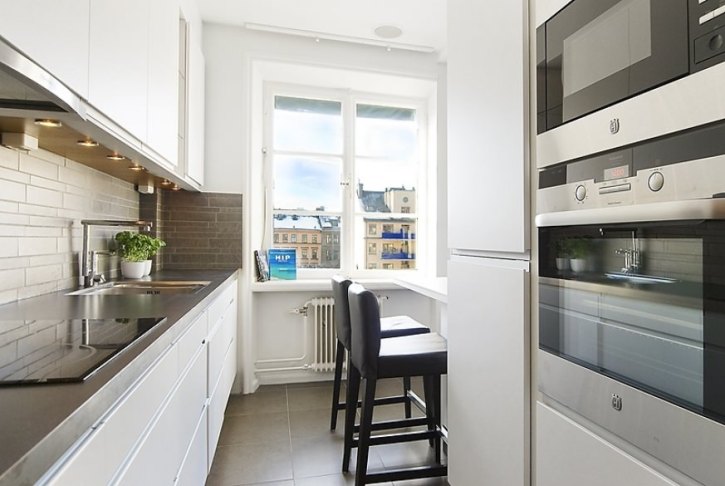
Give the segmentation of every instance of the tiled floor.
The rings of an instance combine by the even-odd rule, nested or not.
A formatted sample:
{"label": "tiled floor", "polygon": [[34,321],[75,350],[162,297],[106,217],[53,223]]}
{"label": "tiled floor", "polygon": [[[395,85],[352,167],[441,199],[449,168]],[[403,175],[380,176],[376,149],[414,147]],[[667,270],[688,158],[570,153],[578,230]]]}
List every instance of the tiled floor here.
{"label": "tiled floor", "polygon": [[[351,461],[351,472],[345,475],[341,473],[344,411],[339,414],[337,431],[329,431],[330,406],[332,387],[331,382],[260,387],[256,393],[249,395],[232,395],[227,407],[225,420],[211,472],[207,481],[207,486],[345,486],[354,484],[355,451]],[[372,471],[403,466],[416,466],[433,463],[433,451],[425,441],[411,443],[376,446],[371,449],[368,470]],[[375,407],[374,420],[403,418],[403,404]],[[378,397],[399,394],[402,389],[401,380],[385,380],[378,385]],[[434,479],[387,483],[388,486],[448,486],[446,479]],[[414,383],[414,389],[418,389],[420,384]],[[422,416],[414,406],[413,411]]]}

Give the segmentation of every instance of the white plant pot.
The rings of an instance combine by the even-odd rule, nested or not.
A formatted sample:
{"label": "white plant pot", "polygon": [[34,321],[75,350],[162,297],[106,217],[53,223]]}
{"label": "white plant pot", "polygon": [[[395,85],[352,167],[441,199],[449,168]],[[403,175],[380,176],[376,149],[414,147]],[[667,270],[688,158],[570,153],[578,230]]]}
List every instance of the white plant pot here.
{"label": "white plant pot", "polygon": [[556,258],[556,268],[561,271],[565,271],[570,269],[570,263],[568,258]]}
{"label": "white plant pot", "polygon": [[152,267],[152,259],[151,261],[150,259],[143,262],[145,264],[144,271],[143,275],[144,277],[150,275]]}
{"label": "white plant pot", "polygon": [[570,263],[571,269],[574,273],[583,272],[586,268],[586,259],[580,259],[576,258],[578,259],[570,259]]}
{"label": "white plant pot", "polygon": [[137,262],[133,262],[122,260],[121,263],[121,273],[124,278],[133,279],[138,279],[143,277],[146,265],[146,261]]}

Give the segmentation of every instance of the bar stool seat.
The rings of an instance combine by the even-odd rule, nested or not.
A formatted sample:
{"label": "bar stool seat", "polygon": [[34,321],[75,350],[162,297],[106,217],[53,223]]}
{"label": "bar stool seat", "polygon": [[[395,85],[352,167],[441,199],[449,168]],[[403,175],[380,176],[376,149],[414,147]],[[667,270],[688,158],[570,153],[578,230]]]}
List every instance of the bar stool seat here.
{"label": "bar stool seat", "polygon": [[[348,289],[351,329],[351,358],[349,364],[346,418],[342,468],[344,473],[348,470],[352,447],[358,447],[355,486],[362,486],[366,484],[443,476],[447,475],[447,466],[441,463],[441,376],[447,373],[447,342],[441,335],[433,333],[382,339],[381,321],[377,299],[370,291],[358,284],[351,284]],[[381,429],[372,421],[376,387],[379,379],[403,376],[422,376],[424,381],[426,418],[421,424],[416,418],[398,422],[403,427],[409,425],[427,425],[427,430],[371,436],[372,431]],[[367,467],[370,446],[428,439],[435,448],[435,465],[396,469],[383,472],[368,474]],[[362,404],[358,439],[354,438],[357,396],[362,387]]]}
{"label": "bar stool seat", "polygon": [[381,340],[380,349],[377,361],[377,379],[405,376],[421,376],[443,374],[447,373],[447,341],[437,333],[429,333],[402,337],[392,338]]}
{"label": "bar stool seat", "polygon": [[[348,355],[348,375],[350,368],[349,359],[351,334],[348,295],[348,289],[353,281],[341,276],[337,275],[332,277],[332,287],[335,304],[335,322],[337,338],[337,343],[331,412],[330,430],[336,430],[338,411],[346,409],[346,402],[339,402],[344,357],[346,350]],[[398,337],[430,333],[430,328],[405,315],[380,318],[381,337],[386,339]],[[406,419],[412,416],[411,407],[411,383],[409,377],[403,376],[403,394],[390,397],[379,398],[377,404],[387,404],[404,403]]]}

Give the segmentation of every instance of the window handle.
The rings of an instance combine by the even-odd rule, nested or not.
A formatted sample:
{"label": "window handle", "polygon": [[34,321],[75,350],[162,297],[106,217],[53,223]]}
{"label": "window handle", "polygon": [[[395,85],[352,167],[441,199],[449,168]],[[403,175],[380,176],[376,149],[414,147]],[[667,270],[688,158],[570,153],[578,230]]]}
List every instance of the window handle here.
{"label": "window handle", "polygon": [[346,187],[350,186],[350,181],[348,180],[344,180],[339,183],[340,186],[344,186]]}

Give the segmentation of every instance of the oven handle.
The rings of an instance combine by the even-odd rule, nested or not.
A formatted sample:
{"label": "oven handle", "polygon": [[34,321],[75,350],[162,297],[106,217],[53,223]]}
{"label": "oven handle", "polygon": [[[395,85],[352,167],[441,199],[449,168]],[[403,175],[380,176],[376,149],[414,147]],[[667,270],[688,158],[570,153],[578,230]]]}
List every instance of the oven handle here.
{"label": "oven handle", "polygon": [[725,199],[703,199],[680,201],[660,202],[656,203],[577,210],[540,214],[536,216],[535,221],[537,227],[588,225],[601,224],[636,223],[666,221],[697,220],[718,220],[725,219]]}

